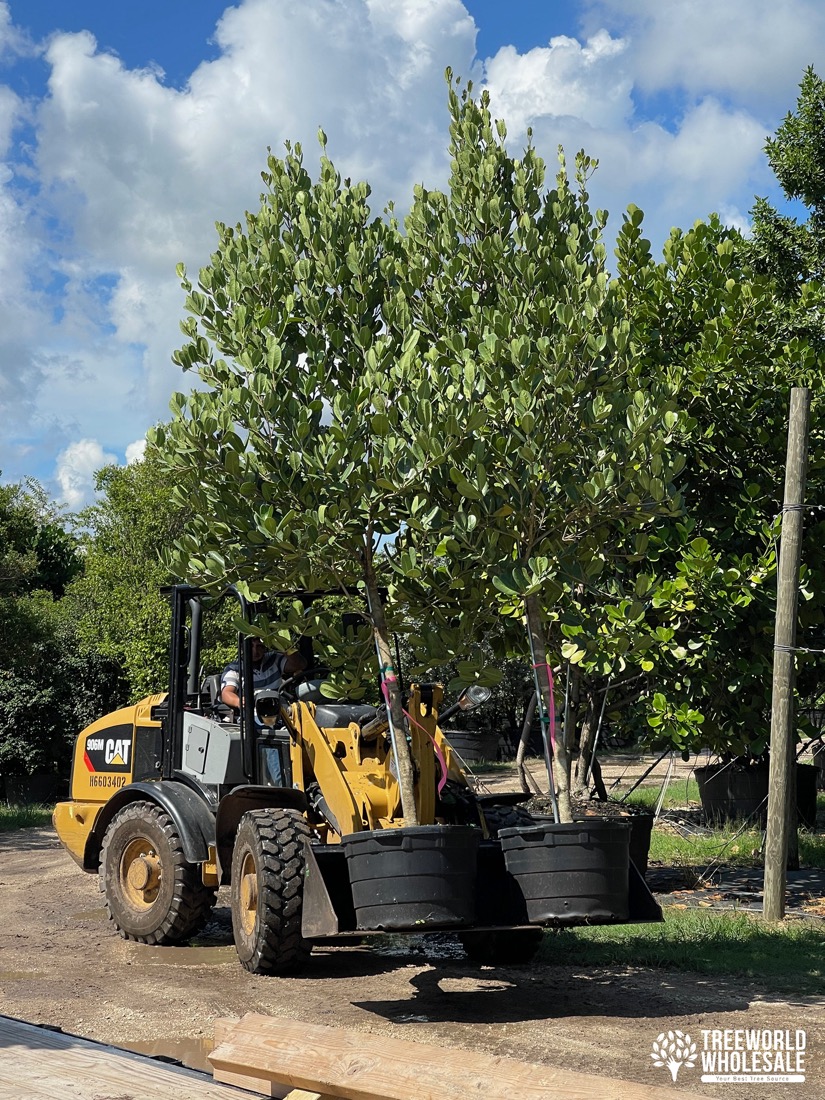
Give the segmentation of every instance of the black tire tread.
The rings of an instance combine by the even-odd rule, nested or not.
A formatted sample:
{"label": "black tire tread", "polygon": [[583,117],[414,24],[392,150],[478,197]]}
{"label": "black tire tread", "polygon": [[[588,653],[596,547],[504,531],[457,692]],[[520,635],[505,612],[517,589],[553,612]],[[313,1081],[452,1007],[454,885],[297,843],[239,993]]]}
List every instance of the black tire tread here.
{"label": "black tire tread", "polygon": [[[189,863],[185,856],[180,836],[172,819],[159,805],[145,801],[136,801],[129,804],[117,813],[107,828],[102,842],[99,869],[99,888],[106,898],[107,914],[122,938],[135,942],[158,946],[175,944],[188,940],[207,923],[215,903],[218,888],[203,885],[199,866]],[[169,861],[175,882],[173,895],[169,906],[156,930],[146,934],[136,934],[123,927],[113,914],[107,894],[106,875],[108,853],[117,831],[130,821],[146,826],[147,821],[153,822],[165,835],[169,850]],[[162,867],[161,874],[168,874],[170,868]]]}
{"label": "black tire tread", "polygon": [[[294,973],[305,964],[311,949],[301,934],[305,861],[303,840],[311,838],[310,828],[300,811],[289,809],[263,809],[250,811],[242,818],[236,838],[236,849],[245,842],[245,831],[251,831],[258,850],[261,868],[254,950],[249,959],[240,958],[242,965],[252,973],[284,975]],[[235,927],[235,909],[233,892],[233,931]],[[233,880],[237,874],[233,857]]]}
{"label": "black tire tread", "polygon": [[491,837],[496,837],[501,829],[529,826],[536,824],[534,817],[523,806],[517,805],[494,805],[484,806],[482,811]]}

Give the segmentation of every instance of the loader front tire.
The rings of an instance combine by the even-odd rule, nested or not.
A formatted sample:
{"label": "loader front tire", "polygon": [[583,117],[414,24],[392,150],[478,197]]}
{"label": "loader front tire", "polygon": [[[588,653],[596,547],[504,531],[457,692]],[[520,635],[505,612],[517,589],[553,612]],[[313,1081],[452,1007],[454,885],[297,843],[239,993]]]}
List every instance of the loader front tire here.
{"label": "loader front tire", "polygon": [[239,958],[243,966],[252,973],[284,975],[297,972],[309,958],[310,946],[301,936],[305,862],[304,842],[310,835],[309,825],[298,811],[287,809],[252,810],[243,816],[237,831],[233,853],[231,879],[231,909],[234,938]]}
{"label": "loader front tire", "polygon": [[187,862],[176,826],[168,814],[155,803],[140,801],[128,804],[111,821],[103,838],[99,871],[99,886],[105,897],[109,916],[123,938],[150,945],[168,945],[187,940],[205,924],[215,903],[216,889],[203,885],[199,866]]}

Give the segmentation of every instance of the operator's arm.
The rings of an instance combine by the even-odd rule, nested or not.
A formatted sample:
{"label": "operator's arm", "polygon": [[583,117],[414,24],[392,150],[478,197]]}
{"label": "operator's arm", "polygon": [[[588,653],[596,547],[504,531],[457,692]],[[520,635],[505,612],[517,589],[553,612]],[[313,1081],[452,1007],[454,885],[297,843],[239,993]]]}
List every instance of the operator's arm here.
{"label": "operator's arm", "polygon": [[224,671],[221,678],[221,687],[220,698],[223,703],[240,712],[242,705],[242,701],[239,695],[240,680],[237,662],[228,666]]}
{"label": "operator's arm", "polygon": [[242,701],[239,697],[237,687],[229,685],[225,685],[221,692],[221,701],[236,710],[240,710],[242,706]]}

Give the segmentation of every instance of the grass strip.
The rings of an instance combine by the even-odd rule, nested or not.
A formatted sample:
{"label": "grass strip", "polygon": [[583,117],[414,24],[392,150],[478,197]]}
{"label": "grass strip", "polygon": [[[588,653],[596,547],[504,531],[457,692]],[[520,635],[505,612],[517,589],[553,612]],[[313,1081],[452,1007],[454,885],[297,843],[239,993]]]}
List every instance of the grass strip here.
{"label": "grass strip", "polygon": [[821,994],[825,972],[825,922],[789,921],[779,925],[768,925],[760,918],[739,912],[721,913],[674,909],[667,907],[664,924],[583,927],[563,930],[546,936],[541,951],[542,962],[592,967],[622,965],[669,969],[705,974],[737,976],[747,978],[766,990]]}
{"label": "grass strip", "polygon": [[[700,802],[698,784],[694,778],[672,780],[668,787],[663,803],[663,808],[684,807],[694,803],[698,808]],[[661,791],[661,782],[640,787],[630,793],[626,800],[627,804],[641,807],[652,810],[657,806]],[[619,791],[618,798],[622,797]]]}
{"label": "grass strip", "polygon": [[51,824],[53,807],[39,804],[5,805],[0,804],[0,832],[10,831],[18,829],[47,825]]}
{"label": "grass strip", "polygon": [[[732,867],[753,868],[763,866],[762,844],[763,836],[762,831],[750,829],[740,833],[736,827],[731,825],[715,829],[711,834],[693,834],[685,837],[660,828],[654,828],[651,838],[650,859],[668,866],[704,868],[717,863]],[[804,868],[825,868],[825,834],[801,831],[799,835],[800,866]]]}

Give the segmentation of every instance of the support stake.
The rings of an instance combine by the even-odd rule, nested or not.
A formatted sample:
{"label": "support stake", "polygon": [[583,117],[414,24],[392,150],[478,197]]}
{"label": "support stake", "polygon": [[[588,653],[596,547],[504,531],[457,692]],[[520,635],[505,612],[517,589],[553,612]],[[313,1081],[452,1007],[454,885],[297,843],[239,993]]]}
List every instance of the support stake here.
{"label": "support stake", "polygon": [[794,721],[795,654],[802,528],[807,464],[810,389],[796,387],[791,390],[790,414],[777,588],[770,745],[770,761],[764,884],[764,918],[770,922],[784,919],[788,854],[792,831],[796,832]]}

